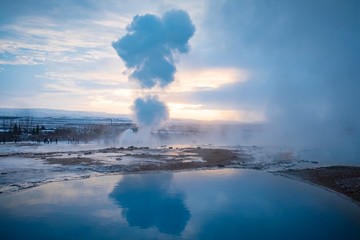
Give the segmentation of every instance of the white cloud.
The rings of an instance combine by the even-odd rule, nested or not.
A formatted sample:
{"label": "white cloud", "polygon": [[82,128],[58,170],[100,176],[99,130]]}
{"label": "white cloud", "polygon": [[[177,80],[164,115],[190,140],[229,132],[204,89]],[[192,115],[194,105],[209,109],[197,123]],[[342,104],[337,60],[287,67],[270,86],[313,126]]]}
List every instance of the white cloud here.
{"label": "white cloud", "polygon": [[97,71],[89,71],[83,72],[71,71],[47,72],[43,75],[39,75],[36,77],[44,78],[49,80],[53,80],[56,82],[72,82],[76,81],[87,82],[92,82],[107,85],[119,85],[120,83],[127,84],[127,80],[126,76],[122,74],[123,73],[119,70],[116,69],[112,71],[105,71],[101,70]]}
{"label": "white cloud", "polygon": [[208,90],[215,89],[225,84],[233,83],[238,82],[242,82],[247,80],[249,76],[249,72],[248,71],[236,68],[200,68],[196,69],[180,69],[176,74],[176,81],[170,86],[169,91],[186,92],[190,91],[203,90]]}
{"label": "white cloud", "polygon": [[[5,33],[0,41],[0,64],[42,64],[50,62],[60,62],[64,63],[73,62],[91,62],[100,59],[108,58],[113,56],[113,51],[110,44],[125,27],[126,21],[124,17],[83,22],[79,21],[70,26],[54,20],[50,18],[38,18],[32,16],[19,18],[15,23],[0,26],[0,30]],[[104,22],[109,25],[104,27]],[[4,58],[4,53],[8,56]],[[117,26],[116,21],[119,21]]]}
{"label": "white cloud", "polygon": [[265,116],[263,112],[259,111],[232,110],[216,109],[205,107],[207,105],[170,102],[168,105],[170,110],[170,114],[171,118],[180,119],[190,119],[206,121],[218,121],[251,122],[261,122],[265,121]]}
{"label": "white cloud", "polygon": [[178,69],[174,83],[165,90],[155,89],[154,94],[159,94],[162,99],[169,102],[170,111],[173,118],[193,118],[201,120],[238,120],[245,121],[262,119],[261,113],[253,112],[236,111],[231,109],[217,109],[202,102],[194,104],[185,101],[188,93],[195,93],[200,90],[215,90],[224,85],[248,80],[249,72],[243,69],[230,67],[214,67],[203,64],[204,52],[209,51],[208,40],[208,34],[203,27],[208,2],[203,0],[199,1],[166,0],[160,1],[156,4],[136,0],[129,2],[122,2],[114,1],[106,5],[100,2],[95,4],[101,5],[102,9],[96,16],[92,17],[73,19],[60,19],[61,11],[54,17],[49,15],[41,17],[33,15],[27,15],[15,18],[13,22],[6,25],[0,25],[0,31],[4,33],[0,40],[0,64],[27,65],[43,64],[45,70],[41,73],[36,72],[36,76],[42,84],[42,88],[29,101],[27,97],[17,96],[6,102],[1,102],[7,106],[30,104],[35,107],[45,107],[75,110],[105,111],[115,113],[130,113],[129,107],[140,92],[134,91],[135,83],[127,79],[125,66],[111,46],[111,42],[125,34],[125,29],[135,15],[150,13],[159,14],[174,8],[179,8],[188,11],[196,27],[196,33],[190,42],[192,49],[188,55],[179,57]]}

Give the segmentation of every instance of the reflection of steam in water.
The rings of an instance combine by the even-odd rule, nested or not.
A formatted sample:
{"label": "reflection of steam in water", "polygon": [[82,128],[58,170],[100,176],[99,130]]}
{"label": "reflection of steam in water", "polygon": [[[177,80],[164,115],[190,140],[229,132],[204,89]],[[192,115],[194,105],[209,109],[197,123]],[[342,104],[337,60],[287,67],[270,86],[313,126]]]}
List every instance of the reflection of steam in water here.
{"label": "reflection of steam in water", "polygon": [[122,181],[118,183],[110,194],[110,198],[114,199],[117,204],[119,204],[122,209],[122,215],[127,219],[129,226],[138,226],[142,228],[149,228],[153,226],[157,227],[160,232],[177,235],[183,231],[191,215],[184,202],[182,193],[170,191],[169,187],[172,179],[172,173],[157,173],[155,174],[142,174],[125,176]]}

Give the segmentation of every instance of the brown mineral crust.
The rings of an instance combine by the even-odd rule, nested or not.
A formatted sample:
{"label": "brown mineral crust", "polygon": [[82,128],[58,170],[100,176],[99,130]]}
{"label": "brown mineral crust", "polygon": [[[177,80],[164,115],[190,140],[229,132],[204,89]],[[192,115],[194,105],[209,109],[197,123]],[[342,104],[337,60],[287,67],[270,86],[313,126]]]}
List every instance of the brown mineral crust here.
{"label": "brown mineral crust", "polygon": [[203,162],[195,161],[184,162],[179,160],[173,161],[169,161],[165,163],[155,164],[151,163],[147,164],[142,164],[138,166],[137,170],[140,171],[163,170],[176,170],[195,169],[204,168],[223,167],[227,165],[232,164],[232,161],[239,159],[239,156],[231,150],[223,149],[196,149],[191,148],[187,149],[184,149],[184,152],[190,153],[194,153],[198,156],[202,158]]}
{"label": "brown mineral crust", "polygon": [[98,161],[92,160],[94,159],[88,158],[77,157],[75,158],[48,158],[46,159],[46,163],[51,164],[60,164],[65,166],[74,165],[81,165],[79,164],[86,165],[102,165],[102,163]]}
{"label": "brown mineral crust", "polygon": [[233,160],[237,160],[238,159],[238,155],[231,150],[225,149],[203,149],[200,148],[196,149],[190,149],[186,151],[188,152],[195,153],[199,155],[202,159],[210,164],[231,164]]}
{"label": "brown mineral crust", "polygon": [[[193,153],[197,156],[202,158],[203,162],[195,161],[183,161],[186,157],[186,155],[181,155],[177,156],[170,160],[165,160],[167,156],[160,154],[155,155],[147,154],[127,154],[124,156],[130,156],[141,159],[152,158],[165,161],[166,162],[160,163],[144,162],[136,164],[132,169],[133,172],[142,171],[165,170],[178,170],[191,169],[204,168],[223,167],[232,163],[233,160],[237,160],[241,157],[232,150],[222,149],[199,149],[189,148],[184,150],[185,153]],[[99,161],[89,158],[77,156],[78,157],[56,158],[56,155],[52,155],[43,156],[47,164],[60,164],[65,166],[74,165],[102,165],[103,163]],[[116,151],[118,149],[105,149],[109,152]]]}

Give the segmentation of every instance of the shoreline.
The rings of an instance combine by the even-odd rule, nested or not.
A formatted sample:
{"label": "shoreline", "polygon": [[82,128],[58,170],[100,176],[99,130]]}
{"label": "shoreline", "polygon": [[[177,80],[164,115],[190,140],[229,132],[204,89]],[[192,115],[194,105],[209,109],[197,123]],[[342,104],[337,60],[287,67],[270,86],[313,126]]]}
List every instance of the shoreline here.
{"label": "shoreline", "polygon": [[360,208],[360,167],[352,166],[329,166],[309,169],[311,168],[303,169],[291,169],[284,171],[280,171],[272,172],[276,175],[287,177],[294,180],[304,182],[308,184],[314,185],[337,194],[342,197],[357,204]]}
{"label": "shoreline", "polygon": [[[142,173],[158,171],[185,171],[210,169],[237,168],[259,170],[315,185],[331,191],[352,200],[360,206],[360,167],[350,166],[340,166],[320,167],[313,162],[296,159],[290,152],[277,152],[272,156],[266,155],[267,160],[257,160],[255,155],[259,149],[253,146],[247,149],[243,147],[236,149],[210,147],[192,147],[176,148],[169,146],[160,148],[138,147],[131,146],[126,148],[122,147],[101,148],[97,149],[40,152],[34,151],[1,152],[0,157],[0,195],[17,192],[39,186],[46,183],[77,180],[92,177],[111,175],[121,175]],[[308,164],[304,168],[304,162]]]}
{"label": "shoreline", "polygon": [[131,146],[127,148],[108,148],[88,150],[68,151],[34,152],[4,152],[0,154],[0,195],[34,187],[50,182],[62,181],[114,174],[122,174],[146,172],[162,170],[171,171],[197,169],[209,169],[233,164],[237,161],[244,161],[250,157],[235,150],[212,148],[203,149],[199,147],[174,148],[172,147],[153,149],[146,147],[137,147]]}
{"label": "shoreline", "polygon": [[[89,178],[93,178],[111,176],[119,176],[133,174],[141,174],[161,172],[173,172],[196,171],[207,170],[230,169],[242,169],[266,172],[273,175],[278,176],[284,177],[292,180],[302,182],[313,186],[318,187],[337,195],[342,198],[346,200],[355,204],[360,207],[360,202],[359,200],[348,195],[333,188],[327,186],[318,182],[312,181],[301,176],[301,172],[306,171],[315,171],[319,168],[311,169],[304,169],[294,170],[278,171],[274,172],[261,169],[241,167],[229,166],[224,167],[202,167],[198,168],[176,169],[164,169],[142,170],[130,172],[118,172],[100,173],[96,175],[84,176],[80,176],[69,179],[62,179],[58,180],[54,179],[48,181],[40,182],[36,184],[13,191],[7,192],[0,192],[0,197],[5,195],[14,194],[23,191],[29,190],[36,187],[47,184],[52,183],[60,182],[75,181]],[[341,167],[354,168],[358,168],[360,167],[346,166],[330,166],[328,167],[321,167],[321,169],[328,168]],[[300,174],[294,173],[295,171]]]}

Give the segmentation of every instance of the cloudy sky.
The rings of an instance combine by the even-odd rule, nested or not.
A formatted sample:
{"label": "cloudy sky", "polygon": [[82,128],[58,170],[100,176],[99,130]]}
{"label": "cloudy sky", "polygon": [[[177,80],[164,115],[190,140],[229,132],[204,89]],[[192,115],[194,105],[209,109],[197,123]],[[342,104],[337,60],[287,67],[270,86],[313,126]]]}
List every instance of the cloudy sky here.
{"label": "cloudy sky", "polygon": [[196,29],[189,42],[191,50],[185,54],[175,54],[176,73],[174,82],[164,88],[157,87],[151,91],[159,96],[168,106],[171,118],[252,122],[272,121],[286,127],[290,119],[293,125],[318,127],[325,122],[337,126],[341,121],[342,131],[351,130],[358,126],[360,96],[359,79],[360,6],[359,1],[344,0],[309,0],[297,1],[279,0],[275,1],[261,0],[200,0],[196,1],[176,0],[143,1],[137,0],[82,0],[78,1],[3,0],[0,12],[0,107],[29,108],[48,108],[72,110],[97,111],[121,114],[131,114],[131,106],[136,98],[147,90],[140,89],[137,82],[128,80],[129,70],[111,45],[127,33],[126,28],[136,15],[153,14],[160,17],[166,12],[173,9],[182,9],[188,13]]}

